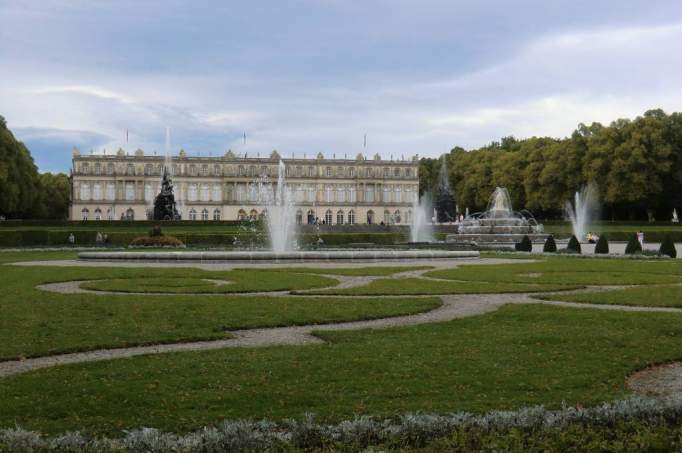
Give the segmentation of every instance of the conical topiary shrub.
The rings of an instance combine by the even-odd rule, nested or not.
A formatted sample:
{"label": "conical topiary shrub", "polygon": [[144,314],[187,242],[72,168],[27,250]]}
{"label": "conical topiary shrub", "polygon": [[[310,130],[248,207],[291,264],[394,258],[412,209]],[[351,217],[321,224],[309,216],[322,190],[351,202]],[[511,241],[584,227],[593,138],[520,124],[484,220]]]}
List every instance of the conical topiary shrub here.
{"label": "conical topiary shrub", "polygon": [[568,242],[567,246],[567,250],[570,252],[577,253],[581,253],[581,247],[579,242],[575,235],[572,235]]}
{"label": "conical topiary shrub", "polygon": [[637,253],[641,253],[642,251],[642,247],[637,237],[637,234],[632,234],[634,235],[631,235],[626,246],[625,250],[625,254],[631,255]]}
{"label": "conical topiary shrub", "polygon": [[516,251],[529,252],[533,251],[532,250],[532,243],[527,235],[524,235],[520,242],[515,244],[515,247]]}
{"label": "conical topiary shrub", "polygon": [[609,252],[609,246],[608,241],[606,237],[606,235],[602,234],[599,238],[596,244],[594,252],[596,254],[608,254]]}
{"label": "conical topiary shrub", "polygon": [[555,240],[552,235],[549,235],[546,240],[543,247],[543,252],[546,253],[553,253],[557,251],[557,248]]}
{"label": "conical topiary shrub", "polygon": [[674,241],[669,233],[665,233],[659,249],[659,254],[668,256],[672,258],[676,258],[677,254]]}

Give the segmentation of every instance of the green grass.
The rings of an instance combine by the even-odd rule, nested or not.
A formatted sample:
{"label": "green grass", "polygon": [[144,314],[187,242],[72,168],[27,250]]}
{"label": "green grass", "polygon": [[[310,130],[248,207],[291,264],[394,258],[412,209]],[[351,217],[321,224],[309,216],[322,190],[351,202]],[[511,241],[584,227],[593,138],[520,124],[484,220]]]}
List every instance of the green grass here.
{"label": "green grass", "polygon": [[[199,279],[203,278],[237,280],[250,290],[297,288],[315,283],[325,287],[329,282],[328,278],[297,273],[254,271],[211,272],[195,269],[40,267],[3,266],[0,276],[0,314],[0,360],[109,347],[123,347],[132,345],[225,338],[224,329],[234,329],[356,320],[413,313],[432,309],[440,303],[437,299],[367,299],[355,300],[305,297],[283,298],[232,295],[204,297],[191,295],[163,296],[159,295],[59,294],[39,290],[34,287],[41,283],[80,280],[119,279],[125,282],[144,275],[146,279]],[[2,254],[0,258],[13,261],[66,257],[61,253]]]}
{"label": "green grass", "polygon": [[294,272],[299,272],[309,274],[336,275],[347,276],[384,276],[398,273],[421,270],[432,269],[432,266],[389,266],[385,267],[365,267],[343,268],[319,267],[321,268],[305,268],[291,267],[284,269],[278,269],[279,271]]}
{"label": "green grass", "polygon": [[667,307],[682,308],[682,287],[678,286],[668,286],[663,285],[652,287],[637,287],[601,292],[545,296],[541,298],[551,300],[577,302],[600,304],[655,307]]}
{"label": "green grass", "polygon": [[[154,277],[111,278],[101,281],[86,282],[81,284],[82,288],[94,290],[139,293],[210,293],[214,294],[229,293],[239,293],[311,289],[332,286],[339,284],[337,280],[316,275],[308,275],[300,273],[283,272],[264,270],[247,269],[222,272],[202,273],[196,277],[164,277],[163,275]],[[220,285],[210,282],[204,279],[215,279],[230,282]],[[188,269],[189,274],[196,273]]]}
{"label": "green grass", "polygon": [[557,291],[580,288],[576,285],[520,283],[514,283],[498,282],[492,283],[476,281],[440,281],[418,278],[404,278],[402,279],[381,279],[375,280],[366,285],[342,289],[330,289],[307,292],[307,294],[350,295],[425,295],[448,294],[473,294],[496,293],[500,292],[511,293]]}
{"label": "green grass", "polygon": [[257,349],[232,349],[147,356],[45,369],[0,380],[4,406],[0,414],[0,426],[19,426],[51,432],[80,429],[90,432],[120,433],[122,429],[143,426],[153,426],[170,431],[186,431],[227,418],[289,418],[311,411],[330,421],[365,414],[389,416],[410,411],[445,412],[463,410],[478,412],[540,404],[555,408],[563,402],[587,406],[626,395],[625,378],[632,371],[654,363],[682,358],[682,316],[673,314],[611,312],[531,305],[512,305],[489,314],[442,323],[381,330],[324,332],[320,334],[329,343],[303,347],[276,347]]}

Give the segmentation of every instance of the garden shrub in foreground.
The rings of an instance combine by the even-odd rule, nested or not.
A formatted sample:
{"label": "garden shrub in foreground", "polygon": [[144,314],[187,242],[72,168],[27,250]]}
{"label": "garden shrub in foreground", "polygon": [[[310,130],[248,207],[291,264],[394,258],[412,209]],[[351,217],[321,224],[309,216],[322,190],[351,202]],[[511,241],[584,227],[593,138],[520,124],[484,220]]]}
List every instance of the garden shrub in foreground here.
{"label": "garden shrub in foreground", "polygon": [[520,242],[515,244],[515,247],[516,251],[529,252],[533,251],[532,250],[532,243],[529,238],[528,235],[524,235]]}
{"label": "garden shrub in foreground", "polygon": [[659,250],[659,254],[668,256],[672,258],[676,258],[677,254],[675,244],[672,239],[671,235],[665,234],[661,243]]}
{"label": "garden shrub in foreground", "polygon": [[543,247],[543,252],[546,253],[554,253],[558,250],[557,249],[556,243],[554,237],[550,234],[547,238]]}
{"label": "garden shrub in foreground", "polygon": [[594,252],[596,254],[608,254],[609,252],[609,246],[608,241],[606,237],[606,235],[602,234],[599,238],[596,244]]}
{"label": "garden shrub in foreground", "polygon": [[575,235],[572,235],[568,242],[566,249],[570,252],[575,253],[581,253],[581,247],[579,242]]}
{"label": "garden shrub in foreground", "polygon": [[625,249],[625,254],[630,255],[631,255],[642,252],[642,248],[641,244],[638,239],[636,234],[632,234],[629,239]]}
{"label": "garden shrub in foreground", "polygon": [[185,244],[174,236],[144,236],[133,239],[129,246],[132,247],[160,247],[183,248],[185,247]]}

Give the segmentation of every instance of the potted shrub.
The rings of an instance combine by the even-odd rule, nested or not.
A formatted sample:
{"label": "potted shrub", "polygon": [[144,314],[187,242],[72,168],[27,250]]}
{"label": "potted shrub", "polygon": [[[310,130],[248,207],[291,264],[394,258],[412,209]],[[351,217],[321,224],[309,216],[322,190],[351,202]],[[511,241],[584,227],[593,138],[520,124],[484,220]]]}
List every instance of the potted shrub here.
{"label": "potted shrub", "polygon": [[608,254],[609,252],[609,246],[608,241],[606,237],[606,235],[602,234],[599,238],[596,244],[594,252],[596,254]]}
{"label": "potted shrub", "polygon": [[515,244],[515,247],[516,251],[529,252],[533,251],[532,250],[532,243],[529,238],[528,235],[524,235],[520,242]]}
{"label": "potted shrub", "polygon": [[576,253],[581,253],[581,247],[579,242],[575,235],[572,235],[569,240],[566,248],[569,252]]}
{"label": "potted shrub", "polygon": [[543,252],[546,253],[555,253],[557,250],[557,248],[555,240],[552,235],[549,235],[546,240],[543,247]]}
{"label": "potted shrub", "polygon": [[675,244],[672,239],[671,234],[665,233],[659,249],[659,254],[668,256],[672,258],[676,258],[677,254]]}
{"label": "potted shrub", "polygon": [[629,239],[625,249],[625,254],[631,255],[642,252],[642,246],[638,239],[638,238],[636,234],[632,234]]}

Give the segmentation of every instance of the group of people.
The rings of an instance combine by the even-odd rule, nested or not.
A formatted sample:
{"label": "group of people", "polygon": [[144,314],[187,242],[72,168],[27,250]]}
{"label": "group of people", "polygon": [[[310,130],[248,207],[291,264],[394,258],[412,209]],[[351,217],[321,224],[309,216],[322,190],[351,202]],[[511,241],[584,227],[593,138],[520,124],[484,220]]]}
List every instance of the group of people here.
{"label": "group of people", "polygon": [[[599,236],[595,233],[589,231],[586,235],[586,239],[588,243],[595,243],[599,240]],[[644,244],[644,232],[640,229],[636,234],[639,242],[642,247]]]}
{"label": "group of people", "polygon": [[[106,244],[108,241],[108,236],[106,233],[98,232],[97,233],[95,238],[95,242],[97,246],[101,246]],[[67,238],[69,246],[74,247],[76,243],[76,239],[74,234],[72,231]]]}

